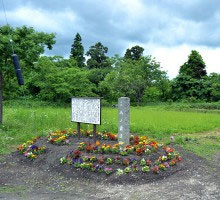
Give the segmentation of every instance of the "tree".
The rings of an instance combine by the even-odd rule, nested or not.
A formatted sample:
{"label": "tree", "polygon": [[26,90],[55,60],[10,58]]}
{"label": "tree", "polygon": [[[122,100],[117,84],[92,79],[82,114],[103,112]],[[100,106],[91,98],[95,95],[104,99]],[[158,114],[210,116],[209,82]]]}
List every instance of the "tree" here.
{"label": "tree", "polygon": [[130,98],[132,102],[137,102],[139,106],[143,100],[143,96],[146,88],[155,86],[161,79],[165,78],[166,73],[160,70],[160,66],[155,60],[150,57],[152,56],[145,56],[147,57],[142,57],[138,60],[123,59],[118,61],[116,65],[117,65],[116,70],[114,70],[107,75],[104,81],[100,83],[100,89],[106,92],[106,98],[110,99],[110,101],[116,101],[118,97],[122,96],[126,96]]}
{"label": "tree", "polygon": [[181,66],[179,72],[180,75],[184,75],[189,76],[192,78],[197,79],[201,79],[207,75],[206,69],[206,66],[203,60],[201,55],[196,51],[194,50],[192,50],[191,53],[188,58],[188,61]]}
{"label": "tree", "polygon": [[55,39],[54,41],[55,35],[53,34],[49,34],[41,32],[36,32],[33,28],[29,28],[25,26],[15,29],[9,26],[2,26],[0,29],[0,58],[1,56],[0,65],[0,70],[4,78],[3,83],[3,87],[7,89],[10,93],[11,87],[15,87],[13,83],[14,79],[16,79],[14,70],[11,59],[12,51],[11,46],[9,42],[9,33],[11,33],[13,42],[14,50],[19,57],[23,74],[27,76],[33,68],[34,64],[38,59],[40,55],[44,53],[44,48],[52,49],[52,45],[55,44]]}
{"label": "tree", "polygon": [[206,88],[208,89],[209,87],[210,96],[210,100],[213,101],[220,101],[220,74],[215,73],[211,73],[207,79],[208,84],[207,82],[206,86],[207,86]]}
{"label": "tree", "polygon": [[144,48],[141,47],[137,45],[131,48],[132,49],[127,49],[124,57],[127,59],[138,60],[142,57],[140,56],[143,56]]}
{"label": "tree", "polygon": [[196,79],[189,77],[191,76],[183,75],[179,75],[172,81],[171,85],[172,95],[173,100],[177,101],[180,100],[187,100],[191,101],[202,100],[206,100],[209,95],[206,87],[206,83],[205,79]]}
{"label": "tree", "polygon": [[74,43],[72,45],[70,56],[70,58],[74,58],[77,62],[78,66],[79,67],[81,68],[85,66],[84,62],[85,62],[84,52],[84,48],[81,41],[82,41],[81,37],[79,33],[77,33],[74,39]]}
{"label": "tree", "polygon": [[173,98],[174,100],[187,99],[192,100],[201,99],[205,100],[206,98],[207,100],[208,92],[206,89],[205,80],[207,76],[207,73],[205,68],[206,66],[201,56],[197,51],[193,50],[192,51],[188,58],[188,61],[183,64],[180,68],[178,76],[173,80],[171,85],[172,89]]}
{"label": "tree", "polygon": [[99,69],[107,67],[110,67],[110,65],[107,58],[106,53],[108,52],[108,48],[104,46],[103,46],[101,42],[99,42],[92,46],[90,47],[86,54],[87,56],[91,56],[90,57],[87,62],[87,67],[90,69],[99,68]]}
{"label": "tree", "polygon": [[80,96],[96,96],[93,92],[95,86],[89,81],[88,76],[88,70],[78,68],[76,63],[72,63],[71,67],[62,67],[61,57],[60,60],[61,66],[58,66],[57,62],[54,62],[53,59],[46,57],[40,57],[37,63],[35,63],[35,67],[32,73],[32,75],[28,80],[28,88],[34,96],[44,100],[56,102],[59,101],[65,102],[69,102],[70,98],[73,96],[79,97]]}
{"label": "tree", "polygon": [[[3,80],[0,84],[0,102],[2,99],[1,94],[2,90],[7,91],[4,93],[4,97],[7,98],[14,96],[20,91],[17,85],[16,81],[15,74],[11,59],[12,49],[9,40],[10,39],[9,35],[11,34],[11,40],[12,38],[15,53],[19,56],[23,73],[25,78],[30,72],[34,62],[36,62],[39,56],[44,52],[44,48],[52,49],[52,45],[55,44],[55,39],[54,41],[55,35],[53,34],[49,34],[41,32],[36,32],[33,28],[29,28],[25,26],[18,28],[14,29],[13,27],[9,26],[1,26],[0,29],[0,81]],[[0,108],[2,111],[2,102],[1,102]]]}

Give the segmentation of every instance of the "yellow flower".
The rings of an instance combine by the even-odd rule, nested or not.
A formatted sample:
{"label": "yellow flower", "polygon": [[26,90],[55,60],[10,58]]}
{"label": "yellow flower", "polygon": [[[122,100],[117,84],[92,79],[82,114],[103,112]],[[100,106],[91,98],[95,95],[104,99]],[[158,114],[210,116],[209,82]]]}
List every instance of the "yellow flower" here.
{"label": "yellow flower", "polygon": [[117,144],[122,145],[124,144],[124,142],[120,142]]}
{"label": "yellow flower", "polygon": [[143,142],[139,142],[140,145],[143,145]]}
{"label": "yellow flower", "polygon": [[35,159],[37,156],[38,155],[32,154],[31,153],[31,158]]}

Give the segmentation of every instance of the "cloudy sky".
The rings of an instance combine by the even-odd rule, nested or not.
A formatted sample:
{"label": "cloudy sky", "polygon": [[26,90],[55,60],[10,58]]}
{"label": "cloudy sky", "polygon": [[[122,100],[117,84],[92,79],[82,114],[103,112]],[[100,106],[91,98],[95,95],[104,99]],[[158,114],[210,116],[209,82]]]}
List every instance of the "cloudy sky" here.
{"label": "cloudy sky", "polygon": [[[220,0],[3,0],[5,5],[8,22],[15,27],[25,25],[33,27],[36,31],[52,32],[56,33],[56,43],[52,51],[46,51],[46,55],[61,55],[68,58],[75,34],[79,31],[86,52],[92,44],[93,45],[99,41],[109,48],[108,56],[112,56],[115,54],[124,55],[126,49],[136,45],[142,46],[145,50],[144,55],[153,55],[160,64],[162,68],[167,71],[170,78],[174,78],[178,73],[179,68],[186,60],[192,49],[198,50],[202,56],[206,64],[208,73],[215,72],[220,73]],[[0,26],[5,24],[3,9],[1,0],[0,1]]]}

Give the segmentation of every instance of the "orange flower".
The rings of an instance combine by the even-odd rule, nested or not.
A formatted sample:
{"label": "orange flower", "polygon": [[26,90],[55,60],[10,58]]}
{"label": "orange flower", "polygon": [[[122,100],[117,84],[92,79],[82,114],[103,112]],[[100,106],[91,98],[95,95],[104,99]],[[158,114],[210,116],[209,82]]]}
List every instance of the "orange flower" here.
{"label": "orange flower", "polygon": [[100,141],[96,141],[96,146],[100,146]]}
{"label": "orange flower", "polygon": [[170,153],[174,152],[174,149],[167,146],[164,147],[164,148],[166,152],[166,153]]}
{"label": "orange flower", "polygon": [[16,149],[19,151],[23,150],[24,149],[23,145],[21,145]]}

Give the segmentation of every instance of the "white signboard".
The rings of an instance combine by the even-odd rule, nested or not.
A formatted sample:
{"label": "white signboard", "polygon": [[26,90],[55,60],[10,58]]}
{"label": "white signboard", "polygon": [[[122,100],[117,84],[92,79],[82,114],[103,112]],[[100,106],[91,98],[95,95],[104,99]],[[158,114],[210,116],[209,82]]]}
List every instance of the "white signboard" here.
{"label": "white signboard", "polygon": [[87,123],[94,124],[101,124],[101,99],[99,98],[74,98],[73,96],[71,104],[72,106],[72,121],[75,122]]}

